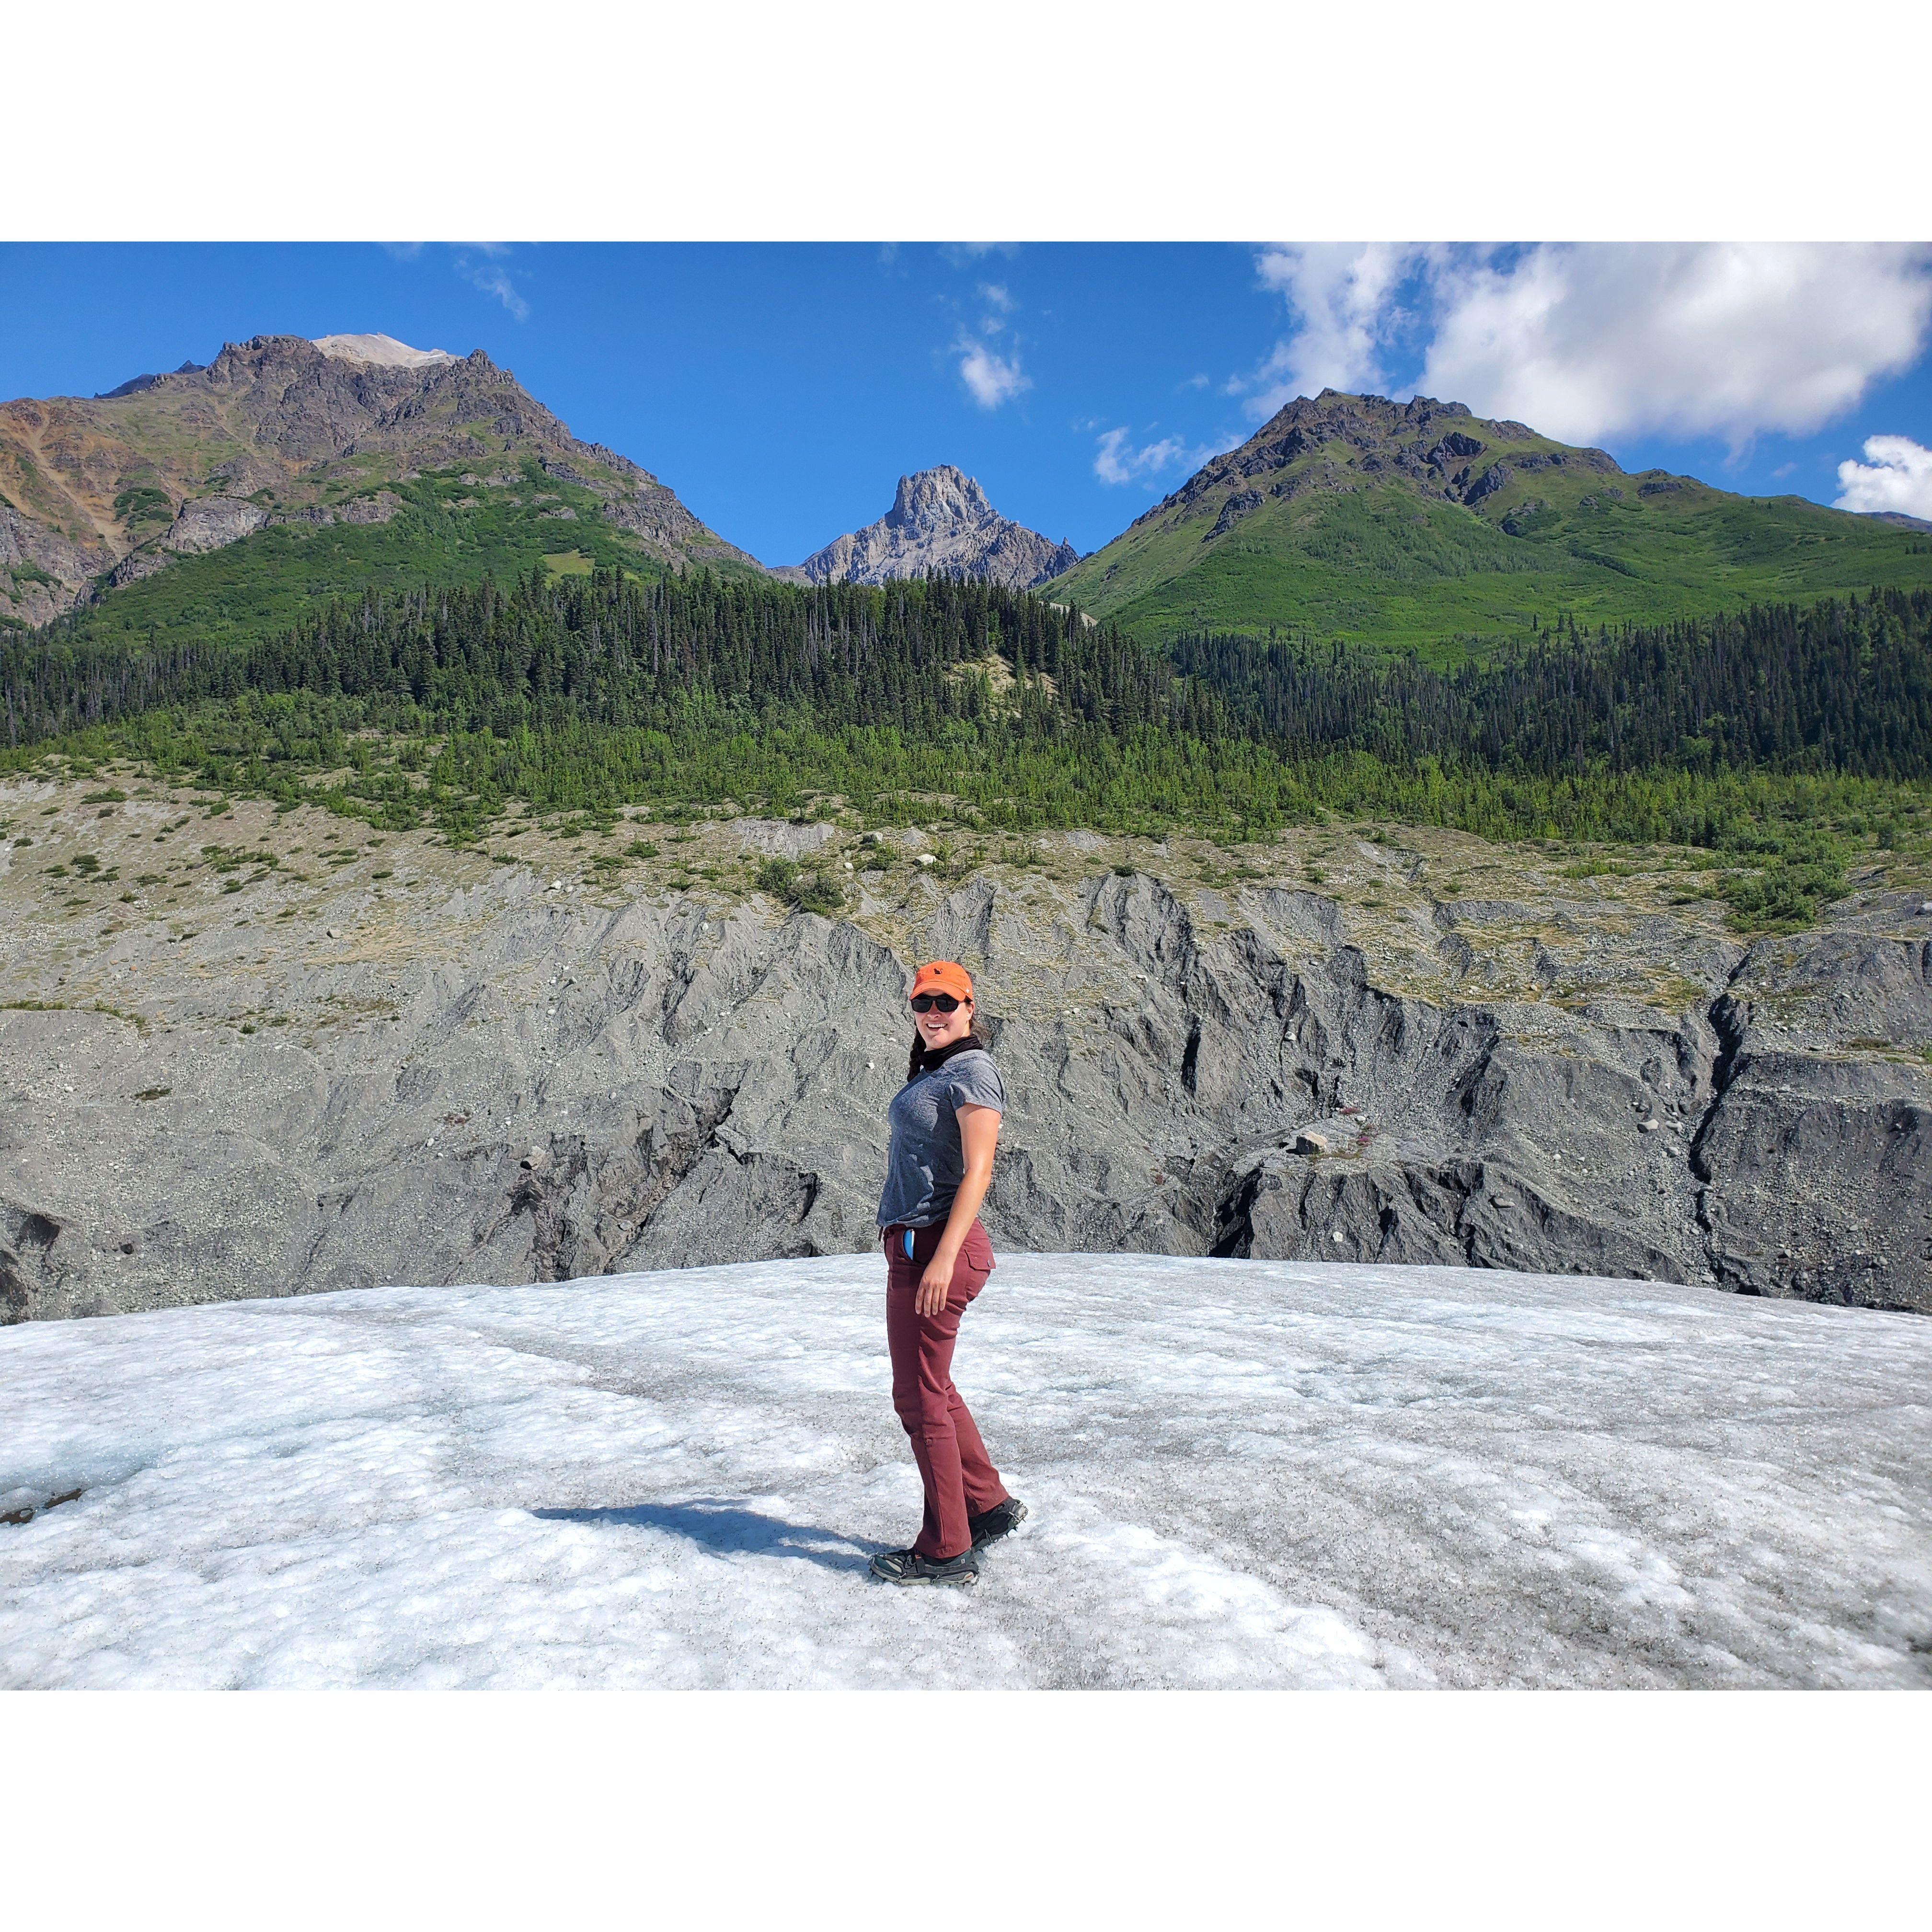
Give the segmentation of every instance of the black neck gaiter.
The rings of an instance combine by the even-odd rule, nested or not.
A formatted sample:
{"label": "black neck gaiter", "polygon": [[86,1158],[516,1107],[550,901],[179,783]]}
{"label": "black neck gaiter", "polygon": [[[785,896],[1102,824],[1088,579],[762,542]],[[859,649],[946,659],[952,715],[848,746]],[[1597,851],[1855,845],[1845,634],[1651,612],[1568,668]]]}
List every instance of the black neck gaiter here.
{"label": "black neck gaiter", "polygon": [[983,1042],[970,1030],[962,1038],[937,1049],[928,1049],[921,1042],[917,1043],[907,1076],[908,1080],[944,1064],[946,1060],[960,1053],[971,1050],[985,1050]]}

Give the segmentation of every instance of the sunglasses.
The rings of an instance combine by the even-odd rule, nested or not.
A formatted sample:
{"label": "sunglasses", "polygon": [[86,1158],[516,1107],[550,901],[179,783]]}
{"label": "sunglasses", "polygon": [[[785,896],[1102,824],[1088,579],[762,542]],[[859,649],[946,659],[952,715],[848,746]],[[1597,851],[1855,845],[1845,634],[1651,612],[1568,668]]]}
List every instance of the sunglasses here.
{"label": "sunglasses", "polygon": [[921,1014],[935,1010],[949,1014],[955,1011],[962,1003],[952,995],[941,994],[920,994],[911,997],[910,1004],[913,1012]]}

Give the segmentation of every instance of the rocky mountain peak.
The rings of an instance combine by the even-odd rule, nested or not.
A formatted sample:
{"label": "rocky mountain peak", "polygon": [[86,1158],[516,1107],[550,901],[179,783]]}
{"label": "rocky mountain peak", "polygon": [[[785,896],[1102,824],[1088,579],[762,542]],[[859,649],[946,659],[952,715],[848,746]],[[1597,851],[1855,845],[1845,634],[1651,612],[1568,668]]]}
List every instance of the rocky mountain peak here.
{"label": "rocky mountain peak", "polygon": [[1535,433],[1520,422],[1478,420],[1466,404],[1417,394],[1400,404],[1385,397],[1323,389],[1316,398],[1298,397],[1277,410],[1246,443],[1216,461],[1226,462],[1260,449],[1276,449],[1291,443],[1300,450],[1330,442],[1340,442],[1365,454],[1388,454],[1400,446],[1413,446],[1420,454],[1443,438],[1469,440],[1487,433],[1490,440],[1513,442],[1534,439]]}
{"label": "rocky mountain peak", "polygon": [[893,506],[884,520],[896,528],[929,532],[958,525],[976,526],[1000,520],[978,482],[951,465],[942,465],[899,478]]}
{"label": "rocky mountain peak", "polygon": [[107,396],[0,403],[0,622],[37,625],[164,568],[176,556],[225,547],[271,523],[386,520],[404,507],[394,493],[371,497],[370,488],[434,470],[535,461],[547,475],[589,490],[602,500],[598,513],[648,555],[678,568],[692,561],[757,568],[754,560],[716,537],[658,478],[615,452],[583,441],[480,349],[461,357],[372,334],[309,338],[271,334],[226,344],[210,363],[133,379]]}
{"label": "rocky mountain peak", "polygon": [[[92,400],[97,401],[114,400],[152,388],[165,380],[165,374],[148,373],[130,378],[106,392],[96,393]],[[200,373],[205,365],[187,359],[171,374],[182,375]]]}
{"label": "rocky mountain peak", "polygon": [[1324,388],[1316,398],[1297,397],[1277,411],[1245,443],[1211,460],[1132,526],[1218,510],[1205,542],[1220,536],[1270,499],[1288,499],[1314,491],[1350,491],[1376,478],[1400,478],[1424,494],[1473,506],[1505,484],[1514,471],[1502,461],[1476,460],[1504,448],[1517,470],[1555,466],[1622,476],[1621,466],[1604,450],[1562,446],[1514,420],[1480,418],[1465,404],[1417,394],[1404,402]]}
{"label": "rocky mountain peak", "polygon": [[847,580],[874,584],[940,571],[984,578],[1013,589],[1030,588],[1073,566],[1079,555],[1070,543],[1056,543],[998,513],[978,482],[952,465],[941,465],[899,478],[892,506],[883,518],[864,529],[838,537],[800,566],[776,574],[816,584]]}

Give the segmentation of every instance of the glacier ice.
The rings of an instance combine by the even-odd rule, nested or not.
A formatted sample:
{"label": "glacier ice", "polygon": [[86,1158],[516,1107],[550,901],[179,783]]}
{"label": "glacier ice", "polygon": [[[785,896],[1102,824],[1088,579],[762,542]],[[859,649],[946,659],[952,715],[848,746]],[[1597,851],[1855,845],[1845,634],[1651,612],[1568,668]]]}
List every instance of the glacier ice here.
{"label": "glacier ice", "polygon": [[1932,1681],[1932,1324],[1912,1316],[1754,1300],[1671,1285],[1439,1268],[1010,1254],[965,1321],[956,1372],[1011,1487],[1033,1507],[1026,1533],[993,1550],[976,1592],[898,1591],[866,1580],[868,1556],[908,1540],[919,1520],[918,1482],[889,1401],[878,1261],[846,1256],[500,1287],[400,1288],[200,1306],[0,1330],[0,1684],[12,1686],[1892,1686]]}

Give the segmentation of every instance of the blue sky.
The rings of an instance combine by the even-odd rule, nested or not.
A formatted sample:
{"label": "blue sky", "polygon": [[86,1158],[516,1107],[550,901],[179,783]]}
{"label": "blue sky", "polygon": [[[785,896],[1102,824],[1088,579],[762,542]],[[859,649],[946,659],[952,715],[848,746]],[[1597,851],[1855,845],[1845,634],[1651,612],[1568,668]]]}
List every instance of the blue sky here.
{"label": "blue sky", "polygon": [[[1211,453],[1244,439],[1281,399],[1330,383],[1402,396],[1417,388],[1610,450],[1630,470],[1658,464],[1754,494],[1792,491],[1826,502],[1855,486],[1858,507],[1932,508],[1932,250],[1850,244],[1474,248],[1215,244],[1029,244],[1009,249],[909,244],[135,245],[0,246],[0,395],[88,394],[256,334],[384,332],[418,346],[487,350],[582,436],[610,444],[657,474],[719,532],[769,562],[788,562],[883,512],[900,472],[948,460],[978,476],[1001,511],[1085,551],[1106,541]],[[1850,487],[1838,475],[1873,436],[1892,439]]]}

